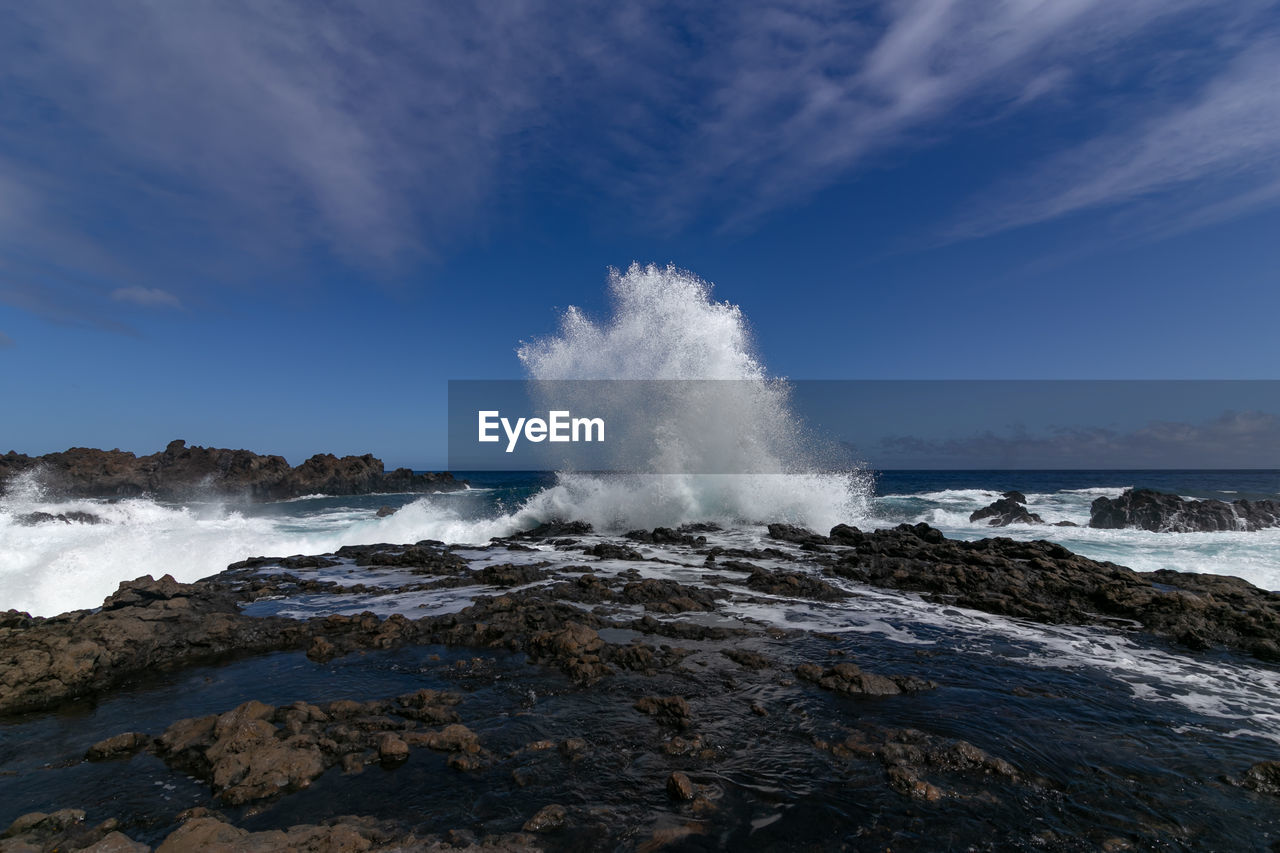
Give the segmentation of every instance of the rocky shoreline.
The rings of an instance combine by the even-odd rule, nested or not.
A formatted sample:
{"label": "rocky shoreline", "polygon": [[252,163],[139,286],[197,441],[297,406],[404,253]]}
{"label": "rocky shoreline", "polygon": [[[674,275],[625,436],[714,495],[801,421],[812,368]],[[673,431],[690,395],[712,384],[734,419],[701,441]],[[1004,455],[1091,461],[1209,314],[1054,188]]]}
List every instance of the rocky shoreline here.
{"label": "rocky shoreline", "polygon": [[293,467],[282,456],[258,454],[250,451],[188,446],[184,440],[173,440],[163,451],[140,457],[124,451],[76,448],[34,457],[12,451],[0,456],[0,493],[16,478],[29,472],[38,472],[42,485],[61,497],[106,499],[148,496],[165,501],[216,496],[255,500],[282,500],[314,494],[341,495],[450,491],[467,487],[447,472],[418,474],[405,467],[386,472],[382,461],[370,455],[337,457],[320,453]]}
{"label": "rocky shoreline", "polygon": [[[974,849],[1127,849],[1172,843],[1193,846],[1213,834],[1210,826],[1173,826],[1132,815],[1117,829],[1071,820],[1077,770],[958,737],[928,709],[945,702],[960,676],[930,653],[887,652],[856,637],[727,617],[727,608],[786,601],[849,604],[867,589],[906,590],[940,604],[1050,625],[1102,625],[1164,646],[1173,655],[1238,654],[1269,662],[1280,659],[1280,597],[1233,578],[1133,570],[1083,558],[1049,542],[952,541],[925,525],[866,532],[842,524],[823,534],[775,523],[755,548],[707,544],[712,527],[662,528],[605,538],[573,523],[548,526],[478,548],[431,542],[346,547],[327,555],[253,558],[193,585],[146,577],[126,583],[98,609],[39,619],[11,611],[0,618],[0,712],[19,726],[76,702],[95,705],[200,668],[254,667],[283,655],[294,673],[347,673],[321,688],[283,685],[209,712],[169,718],[139,706],[135,728],[98,732],[71,767],[137,766],[198,781],[208,795],[156,824],[58,801],[41,812],[13,815],[0,850],[494,850],[791,848],[795,832],[812,832],[805,849],[938,849],[918,821]],[[770,784],[816,792],[852,784],[875,809],[823,813],[825,823],[802,830],[779,816],[777,835],[753,826]],[[403,600],[452,591],[467,595],[467,606],[414,618],[363,611],[298,618],[259,612],[286,603]],[[409,810],[338,818],[320,807],[289,804],[379,785],[383,776],[431,805],[429,821]],[[1221,797],[1269,797],[1280,789],[1280,767],[1261,756],[1212,781]],[[445,789],[470,778],[498,802],[479,821]],[[385,658],[413,661],[381,679],[412,689],[362,692],[352,674],[373,679]],[[685,559],[698,583],[651,575]],[[1020,810],[1061,815],[1054,825],[1028,825]],[[774,761],[799,774],[765,784]],[[803,798],[789,806],[805,827]]]}
{"label": "rocky shoreline", "polygon": [[[1145,488],[1130,488],[1117,498],[1099,497],[1092,502],[1089,527],[1095,529],[1139,529],[1155,532],[1179,533],[1229,531],[1251,532],[1280,526],[1280,501],[1242,499],[1231,502],[1216,500],[1191,500]],[[1020,491],[1005,492],[999,500],[970,514],[971,523],[986,519],[990,527],[1005,527],[1012,524],[1044,525],[1044,519],[1027,509],[1027,498]],[[1073,522],[1061,521],[1056,526],[1076,526]]]}
{"label": "rocky shoreline", "polygon": [[1148,489],[1130,489],[1116,499],[1101,497],[1092,503],[1090,527],[1101,529],[1136,528],[1156,532],[1252,531],[1280,526],[1280,501],[1243,499],[1230,502],[1215,500],[1189,500]]}

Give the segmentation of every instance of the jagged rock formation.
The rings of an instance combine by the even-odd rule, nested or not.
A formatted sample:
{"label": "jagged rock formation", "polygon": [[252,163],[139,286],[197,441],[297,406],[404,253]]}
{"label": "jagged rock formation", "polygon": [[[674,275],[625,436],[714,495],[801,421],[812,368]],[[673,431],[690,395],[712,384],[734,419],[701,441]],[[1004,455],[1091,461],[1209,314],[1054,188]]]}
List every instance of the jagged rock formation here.
{"label": "jagged rock formation", "polygon": [[1019,492],[1012,491],[1003,493],[1002,498],[985,507],[972,513],[969,518],[970,523],[989,518],[989,527],[1003,527],[1013,524],[1044,524],[1043,519],[1037,514],[1029,512],[1026,506],[1026,496]]}
{"label": "jagged rock formation", "polygon": [[405,467],[386,472],[381,460],[371,455],[336,457],[331,454],[317,454],[294,468],[281,456],[257,454],[251,451],[187,446],[184,440],[174,440],[162,452],[140,457],[125,451],[80,448],[34,457],[12,451],[0,457],[0,489],[19,474],[39,468],[42,481],[57,494],[68,497],[113,498],[147,495],[164,500],[177,500],[196,496],[221,495],[259,500],[281,500],[310,494],[349,495],[377,493],[451,491],[466,486],[448,473],[417,474]]}
{"label": "jagged rock formation", "polygon": [[1280,501],[1261,500],[1257,501],[1239,500],[1230,503],[1216,500],[1185,500],[1178,496],[1142,488],[1128,490],[1116,499],[1101,497],[1092,502],[1089,527],[1103,529],[1137,528],[1155,532],[1250,531],[1280,526]]}

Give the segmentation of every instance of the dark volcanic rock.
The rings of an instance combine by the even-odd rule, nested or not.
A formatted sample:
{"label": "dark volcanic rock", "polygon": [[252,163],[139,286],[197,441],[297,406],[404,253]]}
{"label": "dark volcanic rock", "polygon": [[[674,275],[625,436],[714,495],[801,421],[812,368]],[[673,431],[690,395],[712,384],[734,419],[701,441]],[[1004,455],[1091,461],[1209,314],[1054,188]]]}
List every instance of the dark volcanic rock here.
{"label": "dark volcanic rock", "polygon": [[848,597],[848,594],[819,578],[804,572],[771,571],[757,567],[745,581],[746,586],[754,590],[770,594],[819,600],[836,600]]}
{"label": "dark volcanic rock", "polygon": [[491,586],[502,587],[512,587],[532,583],[547,578],[548,574],[543,565],[515,564],[507,563],[487,566],[472,573],[472,577],[476,582]]}
{"label": "dark volcanic rock", "polygon": [[644,556],[637,551],[622,545],[608,542],[602,542],[584,550],[585,554],[603,559],[634,561],[643,560]]}
{"label": "dark volcanic rock", "polygon": [[[284,853],[288,851],[364,851],[368,853],[388,853],[410,849],[427,851],[452,850],[453,846],[419,840],[393,823],[365,817],[346,816],[330,819],[319,825],[294,825],[285,830],[250,831],[233,825],[220,815],[203,808],[195,808],[178,816],[183,823],[159,843],[155,853],[187,853],[191,851],[215,851],[219,853]],[[1,835],[0,848],[6,851],[80,851],[84,853],[147,853],[153,848],[134,840],[120,831],[121,823],[113,818],[92,827],[84,821],[85,812],[74,809],[63,809],[51,814],[33,813],[21,816]],[[507,853],[518,850],[535,850],[528,836],[512,834],[487,838],[484,845],[466,848],[487,853]]]}
{"label": "dark volcanic rock", "polygon": [[103,519],[95,514],[81,511],[71,511],[66,513],[51,514],[44,512],[34,512],[18,516],[16,519],[17,523],[27,526],[55,522],[67,523],[94,524],[103,523]]}
{"label": "dark volcanic rock", "polygon": [[43,481],[58,494],[77,497],[104,498],[149,495],[162,499],[179,499],[212,493],[258,500],[277,500],[312,494],[348,495],[381,492],[427,492],[455,490],[467,486],[448,473],[416,474],[406,467],[386,473],[382,461],[370,455],[338,457],[321,453],[292,468],[283,457],[221,448],[187,447],[184,441],[174,440],[162,452],[140,457],[123,451],[80,448],[34,457],[11,452],[0,457],[0,489],[14,476],[39,467]]}
{"label": "dark volcanic rock", "polygon": [[1048,623],[1095,624],[1112,619],[1134,620],[1150,631],[1198,650],[1221,644],[1269,660],[1280,660],[1280,594],[1261,590],[1239,578],[1167,571],[1139,573],[1112,563],[1093,561],[1047,541],[1019,542],[1001,537],[968,542],[949,540],[927,525],[901,526],[845,539],[855,546],[831,564],[830,571],[839,576],[874,585],[926,593],[933,599],[985,611]]}
{"label": "dark volcanic rock", "polygon": [[715,609],[717,599],[728,597],[726,592],[684,585],[672,580],[651,578],[627,583],[618,597],[621,601],[643,604],[646,610],[657,612],[672,613],[691,611],[711,611]]}
{"label": "dark volcanic rock", "polygon": [[1165,494],[1149,489],[1129,489],[1116,499],[1101,497],[1092,502],[1089,527],[1103,529],[1137,528],[1157,532],[1252,531],[1264,528],[1280,526],[1280,501],[1262,500],[1258,501],[1240,500],[1229,503],[1216,500],[1185,500],[1176,495]]}
{"label": "dark volcanic rock", "polygon": [[914,798],[935,801],[948,796],[964,796],[961,792],[946,790],[928,781],[925,777],[935,773],[976,777],[998,777],[1014,782],[1023,782],[1022,774],[1006,760],[994,757],[967,741],[948,739],[913,729],[886,731],[878,736],[873,732],[855,732],[842,743],[834,744],[818,741],[816,745],[838,756],[877,759],[885,769],[890,786],[901,794]]}
{"label": "dark volcanic rock", "polygon": [[722,649],[721,654],[743,667],[747,669],[756,670],[766,669],[774,665],[773,661],[761,654],[747,650],[736,649]]}
{"label": "dark volcanic rock", "polygon": [[555,661],[572,677],[579,681],[591,683],[613,671],[602,660],[601,654],[606,646],[597,631],[578,622],[568,621],[559,629],[540,631],[528,639],[530,659]]}
{"label": "dark volcanic rock", "polygon": [[11,613],[0,625],[0,714],[45,707],[66,699],[99,691],[141,670],[203,659],[234,651],[262,651],[295,645],[307,629],[296,620],[251,618],[239,614],[236,597],[203,584],[180,584],[167,575],[157,581],[148,576],[121,584],[119,590],[105,600],[101,611],[72,613],[46,619]]}
{"label": "dark volcanic rock", "polygon": [[340,764],[356,767],[372,761],[396,764],[409,758],[411,743],[448,752],[479,754],[482,750],[474,734],[461,725],[451,724],[436,732],[417,729],[420,721],[436,724],[458,719],[452,708],[460,702],[459,695],[424,689],[392,700],[353,701],[343,700],[317,705],[301,702],[281,708],[252,700],[222,714],[181,720],[170,725],[157,741],[157,750],[167,763],[209,783],[221,801],[231,806],[271,798],[308,786],[328,768]]}
{"label": "dark volcanic rock", "polygon": [[1276,795],[1280,795],[1280,762],[1274,761],[1264,761],[1253,764],[1242,778],[1241,784],[1245,787],[1258,792]]}
{"label": "dark volcanic rock", "polygon": [[151,738],[142,732],[128,732],[107,738],[91,746],[85,756],[86,760],[93,761],[102,761],[131,756],[151,744]]}
{"label": "dark volcanic rock", "polygon": [[682,696],[645,696],[634,704],[635,709],[647,715],[654,717],[659,724],[681,729],[686,729],[691,725],[692,719],[691,712],[687,702]]}
{"label": "dark volcanic rock", "polygon": [[114,818],[92,827],[85,822],[86,813],[78,809],[61,809],[51,813],[33,812],[18,817],[0,836],[0,851],[7,853],[34,853],[38,851],[91,851],[95,853],[148,853],[151,848],[132,840],[119,831],[120,823]]}
{"label": "dark volcanic rock", "polygon": [[969,518],[970,523],[985,519],[990,519],[989,525],[995,527],[1003,527],[1012,524],[1044,524],[1043,519],[1037,514],[1029,512],[1025,506],[1026,498],[1020,492],[1006,492],[1003,497],[986,507],[973,512]]}
{"label": "dark volcanic rock", "polygon": [[669,796],[673,799],[679,801],[692,801],[696,795],[696,787],[685,773],[676,771],[669,776],[666,787]]}
{"label": "dark volcanic rock", "polygon": [[287,851],[364,851],[368,853],[390,853],[394,851],[447,849],[438,844],[423,844],[394,825],[369,818],[355,817],[335,818],[320,825],[295,825],[283,830],[250,831],[227,822],[222,816],[211,813],[202,813],[188,819],[156,848],[156,853],[186,853],[190,851],[216,851],[220,853],[283,853]]}
{"label": "dark volcanic rock", "polygon": [[379,544],[364,546],[343,546],[336,551],[334,556],[352,559],[357,566],[381,566],[412,569],[415,573],[438,575],[455,575],[469,567],[465,560],[441,548],[435,543],[424,541],[411,546],[402,546],[386,544]]}
{"label": "dark volcanic rock", "polygon": [[567,817],[565,808],[557,804],[552,804],[544,807],[525,822],[523,829],[527,832],[550,832],[564,827]]}
{"label": "dark volcanic rock", "polygon": [[911,676],[886,676],[862,671],[857,665],[845,662],[826,669],[814,664],[803,664],[796,668],[795,673],[798,678],[814,683],[822,688],[847,695],[868,696],[884,696],[930,689],[937,685]]}
{"label": "dark volcanic rock", "polygon": [[692,547],[698,547],[706,544],[706,536],[693,536],[686,532],[673,530],[665,527],[658,527],[650,531],[634,530],[625,534],[626,539],[651,544],[665,544],[686,545]]}
{"label": "dark volcanic rock", "polygon": [[514,535],[509,539],[552,539],[573,536],[586,535],[592,533],[593,528],[589,523],[578,521],[552,521],[543,523],[532,529]]}
{"label": "dark volcanic rock", "polygon": [[14,611],[0,613],[0,715],[50,707],[68,699],[95,694],[146,671],[177,668],[233,655],[309,647],[312,659],[323,660],[358,649],[390,649],[440,629],[440,620],[411,621],[398,614],[382,619],[369,612],[352,616],[337,614],[305,621],[281,617],[253,617],[242,615],[238,605],[273,590],[270,580],[262,579],[263,589],[233,589],[235,582],[204,581],[183,585],[166,575],[157,581],[148,576],[124,583],[97,611],[76,611],[49,618],[36,618]]}
{"label": "dark volcanic rock", "polygon": [[823,546],[831,543],[830,538],[816,533],[807,529],[788,524],[769,524],[767,528],[769,537],[780,541],[784,541],[803,546]]}

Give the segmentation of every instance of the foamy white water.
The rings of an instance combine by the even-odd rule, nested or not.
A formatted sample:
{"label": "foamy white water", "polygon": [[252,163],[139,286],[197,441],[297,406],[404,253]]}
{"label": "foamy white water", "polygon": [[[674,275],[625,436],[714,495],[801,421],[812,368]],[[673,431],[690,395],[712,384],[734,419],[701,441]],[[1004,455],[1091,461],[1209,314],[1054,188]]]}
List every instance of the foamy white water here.
{"label": "foamy white water", "polygon": [[[1280,589],[1280,532],[1176,534],[1037,526],[994,529],[967,521],[970,513],[1000,497],[995,490],[959,489],[872,498],[869,478],[862,472],[814,472],[806,433],[789,408],[786,384],[770,378],[753,349],[746,321],[739,307],[713,299],[710,284],[673,267],[636,266],[610,275],[611,314],[593,320],[574,307],[565,311],[558,334],[523,344],[518,355],[529,377],[536,380],[601,379],[730,380],[731,395],[716,394],[716,405],[726,407],[722,432],[706,432],[706,418],[682,419],[681,410],[708,403],[677,387],[659,424],[663,470],[680,469],[679,461],[719,453],[711,470],[748,470],[768,473],[599,476],[562,473],[552,485],[509,507],[468,501],[465,494],[423,496],[386,518],[375,518],[369,501],[302,498],[265,508],[207,504],[188,506],[165,505],[142,499],[116,502],[64,501],[42,493],[38,477],[21,478],[0,499],[0,606],[45,615],[98,605],[123,579],[168,574],[187,582],[217,573],[230,563],[251,556],[330,552],[342,545],[434,539],[458,543],[480,543],[552,520],[585,520],[604,533],[709,520],[731,528],[781,520],[823,532],[839,522],[871,527],[925,521],[954,537],[971,539],[992,535],[1052,539],[1082,554],[1143,570],[1164,568],[1240,576],[1264,588]],[[1063,520],[1087,525],[1090,501],[1101,495],[1117,496],[1123,489],[1085,487],[1028,495],[1030,509],[1050,523]],[[20,525],[18,517],[33,512],[90,511],[105,523]]]}
{"label": "foamy white water", "polygon": [[[770,378],[754,352],[746,320],[738,306],[712,299],[712,286],[687,271],[634,264],[624,273],[613,271],[610,276],[611,316],[597,322],[572,306],[564,314],[559,335],[523,344],[518,354],[532,380],[729,380],[716,388],[712,404],[703,396],[712,392],[697,383],[672,383],[669,400],[662,400],[639,444],[661,448],[655,470],[752,471],[760,474],[676,474],[615,476],[563,475],[555,486],[530,500],[523,512],[537,519],[570,518],[587,520],[603,530],[676,525],[690,521],[742,522],[786,521],[819,529],[866,516],[871,486],[863,471],[816,472],[802,427],[788,405],[788,386]],[[688,417],[708,405],[714,405],[717,418]],[[708,431],[709,421],[720,426]]]}
{"label": "foamy white water", "polygon": [[[342,545],[392,540],[417,541],[423,531],[448,532],[450,524],[448,510],[433,511],[425,505],[408,507],[396,516],[377,520],[369,509],[353,508],[312,515],[262,517],[250,514],[246,509],[213,504],[185,506],[159,504],[151,500],[36,502],[8,498],[0,501],[0,606],[45,615],[99,605],[122,581],[148,574],[158,577],[167,573],[186,583],[220,572],[230,563],[251,556],[328,552]],[[98,524],[49,522],[32,525],[19,523],[18,517],[36,511],[52,513],[88,512],[103,520]]]}
{"label": "foamy white water", "polygon": [[1021,540],[1048,539],[1090,558],[1115,562],[1141,572],[1165,569],[1241,577],[1264,589],[1280,590],[1280,528],[1249,532],[1233,531],[1182,533],[1154,532],[1134,529],[1108,530],[1088,528],[1091,502],[1099,497],[1119,497],[1124,487],[1071,489],[1042,494],[1026,493],[1028,510],[1041,516],[1048,525],[1067,520],[1080,526],[1072,527],[1021,525],[992,529],[985,520],[970,523],[968,515],[1002,497],[1000,491],[961,489],[905,495],[888,495],[877,499],[868,522],[871,526],[887,526],[903,522],[927,522],[949,537],[969,540],[998,535]]}

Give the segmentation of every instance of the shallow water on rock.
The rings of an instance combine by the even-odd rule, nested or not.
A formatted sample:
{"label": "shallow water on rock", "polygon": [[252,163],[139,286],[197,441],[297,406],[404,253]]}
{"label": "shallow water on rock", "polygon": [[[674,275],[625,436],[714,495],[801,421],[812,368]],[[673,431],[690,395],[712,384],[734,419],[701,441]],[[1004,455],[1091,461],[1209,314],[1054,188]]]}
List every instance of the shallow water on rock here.
{"label": "shallow water on rock", "polygon": [[[1157,714],[1115,683],[1088,673],[1024,667],[950,648],[920,658],[914,649],[858,636],[838,640],[752,641],[751,649],[820,661],[844,650],[868,669],[923,675],[946,673],[939,689],[911,696],[847,698],[728,666],[711,643],[689,659],[690,677],[618,675],[596,688],[576,687],[557,671],[524,665],[522,655],[486,652],[477,664],[468,650],[424,647],[357,655],[320,665],[292,652],[199,669],[117,694],[95,706],[8,722],[0,730],[0,824],[23,813],[75,804],[96,820],[119,816],[132,837],[154,843],[174,827],[173,816],[191,806],[217,806],[206,787],[143,753],[126,762],[89,763],[78,760],[94,741],[128,729],[158,734],[175,719],[223,711],[251,698],[273,703],[391,696],[424,686],[463,691],[462,717],[488,750],[502,757],[533,741],[582,737],[590,744],[587,758],[571,762],[555,750],[502,760],[485,770],[462,774],[448,768],[442,755],[418,748],[406,764],[387,771],[374,764],[355,777],[332,768],[309,788],[263,806],[223,810],[234,822],[249,829],[284,827],[347,812],[395,819],[426,833],[465,827],[479,833],[513,831],[545,803],[557,802],[584,814],[574,830],[547,839],[555,849],[588,849],[605,842],[628,849],[663,831],[692,833],[678,845],[685,849],[793,849],[802,842],[823,850],[839,839],[908,848],[1087,849],[1114,836],[1173,849],[1263,850],[1280,831],[1280,803],[1222,782],[1271,752],[1264,743],[1248,737],[1227,738],[1217,722],[1186,712]],[[814,746],[815,738],[837,744],[850,733],[905,729],[968,741],[1016,766],[1028,783],[942,771],[928,778],[953,793],[938,803],[921,803],[885,786],[885,767],[866,758],[841,758]],[[668,756],[657,750],[668,733],[631,707],[638,696],[669,693],[688,697],[696,732],[715,753],[711,760]],[[677,768],[714,794],[715,812],[693,819],[665,796],[664,779]],[[752,702],[768,710],[768,718],[749,712]]]}
{"label": "shallow water on rock", "polygon": [[[516,588],[536,590],[582,574],[584,564],[609,583],[656,577],[723,593],[715,612],[658,613],[624,602],[574,605],[624,623],[643,615],[660,621],[731,627],[749,635],[718,639],[669,639],[623,627],[603,628],[600,639],[623,646],[635,640],[689,650],[680,664],[651,674],[622,670],[589,687],[574,683],[558,669],[528,663],[523,652],[430,645],[354,653],[320,664],[295,651],[146,676],[98,700],[0,722],[0,826],[29,811],[83,807],[91,823],[117,816],[131,837],[154,844],[176,826],[176,814],[195,805],[215,808],[248,830],[284,827],[347,813],[391,819],[420,834],[465,829],[478,835],[516,831],[541,807],[558,802],[572,816],[568,827],[539,838],[548,849],[785,850],[838,848],[1088,850],[1107,844],[1166,850],[1267,850],[1280,838],[1280,800],[1232,784],[1252,764],[1280,753],[1280,675],[1275,667],[1228,653],[1189,653],[1124,627],[1042,626],[823,577],[850,597],[826,602],[748,590],[741,571],[706,565],[690,546],[631,543],[645,560],[584,558],[583,549],[608,539],[586,536],[572,547],[457,549],[472,566],[544,566],[550,577]],[[493,758],[487,767],[462,773],[447,766],[446,755],[419,747],[399,766],[370,765],[353,776],[333,766],[306,789],[251,806],[221,807],[208,786],[144,753],[122,761],[87,763],[80,759],[95,741],[129,730],[158,735],[175,720],[228,710],[252,698],[272,704],[389,698],[425,687],[461,693],[458,713]],[[462,610],[478,594],[511,593],[465,581],[432,590],[440,575],[358,567],[348,560],[327,568],[287,570],[295,579],[339,584],[331,591],[283,587],[246,608],[256,614],[405,613],[411,617]],[[933,680],[937,689],[895,696],[845,696],[796,677],[796,667],[807,662],[826,669],[847,660],[870,672]],[[713,536],[724,547],[779,548],[788,559],[751,558],[753,564],[822,576],[796,547],[739,531]],[[642,696],[684,696],[692,719],[687,731],[664,725],[633,707]],[[1016,779],[984,766],[959,766],[935,760],[961,740],[1014,767]],[[889,756],[917,751],[913,766],[939,798],[905,794]],[[675,770],[686,772],[705,798],[692,805],[671,800],[665,782]],[[759,653],[771,665],[749,670],[721,654],[725,649]],[[282,574],[268,564],[226,575],[231,584]],[[688,751],[672,747],[675,737],[702,739]],[[558,745],[578,737],[587,744],[572,755]],[[529,751],[540,740],[557,746]]]}

